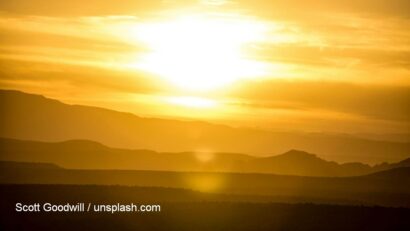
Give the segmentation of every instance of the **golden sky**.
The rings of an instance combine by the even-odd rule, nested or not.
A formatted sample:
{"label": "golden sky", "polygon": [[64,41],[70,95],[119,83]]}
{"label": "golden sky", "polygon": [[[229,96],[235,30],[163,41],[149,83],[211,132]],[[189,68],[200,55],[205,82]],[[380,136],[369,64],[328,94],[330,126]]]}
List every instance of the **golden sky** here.
{"label": "golden sky", "polygon": [[293,0],[211,0],[149,1],[135,0],[79,1],[14,0],[0,2],[0,87],[41,94],[69,103],[99,106],[150,117],[198,119],[243,126],[278,130],[301,131],[401,133],[410,131],[410,8],[410,0],[346,0],[342,1],[314,0],[301,1]]}

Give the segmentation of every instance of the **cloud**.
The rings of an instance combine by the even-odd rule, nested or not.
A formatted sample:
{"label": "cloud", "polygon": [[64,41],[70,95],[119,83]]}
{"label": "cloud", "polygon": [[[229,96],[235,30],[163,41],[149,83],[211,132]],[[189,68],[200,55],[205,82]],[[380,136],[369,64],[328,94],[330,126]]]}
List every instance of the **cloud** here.
{"label": "cloud", "polygon": [[406,0],[359,0],[361,1],[353,0],[337,0],[333,1],[323,0],[309,0],[305,1],[293,0],[236,0],[235,2],[237,7],[248,11],[256,15],[262,15],[270,18],[275,17],[297,18],[299,19],[308,16],[318,17],[321,14],[336,14],[340,13],[347,14],[351,14],[370,17],[393,17],[410,18],[410,13],[408,10],[410,7],[410,2]]}
{"label": "cloud", "polygon": [[[255,55],[256,58],[275,63],[282,63],[303,66],[309,66],[312,68],[320,68],[324,67],[329,68],[334,68],[336,73],[337,71],[345,68],[366,70],[373,71],[376,69],[392,70],[399,69],[403,70],[403,80],[409,74],[410,68],[410,50],[402,49],[386,49],[382,47],[376,49],[366,48],[346,48],[328,47],[324,48],[299,44],[285,45],[269,46],[261,48]],[[369,76],[363,76],[361,80],[369,80]],[[349,79],[348,75],[345,79]],[[357,76],[349,76],[355,78]]]}
{"label": "cloud", "polygon": [[43,92],[54,91],[64,97],[64,91],[73,92],[73,91],[82,92],[115,92],[141,94],[153,94],[165,91],[164,85],[145,74],[134,72],[126,72],[119,70],[104,68],[85,66],[71,65],[59,63],[25,61],[0,59],[0,88],[20,89],[30,92]]}
{"label": "cloud", "polygon": [[177,6],[190,1],[161,1],[155,0],[151,1],[139,0],[123,0],[120,2],[113,0],[104,1],[96,0],[90,0],[86,1],[79,0],[63,1],[41,0],[15,0],[11,1],[0,1],[0,10],[9,14],[30,15],[44,16],[63,17],[93,16],[116,15],[141,15],[161,9],[167,6]]}
{"label": "cloud", "polygon": [[410,123],[410,86],[359,85],[345,83],[302,81],[295,82],[287,81],[264,81],[262,82],[247,82],[237,86],[227,95],[245,100],[249,105],[259,107],[263,106],[269,108],[284,108],[298,110],[323,110],[349,114],[358,116],[369,119],[399,121]]}

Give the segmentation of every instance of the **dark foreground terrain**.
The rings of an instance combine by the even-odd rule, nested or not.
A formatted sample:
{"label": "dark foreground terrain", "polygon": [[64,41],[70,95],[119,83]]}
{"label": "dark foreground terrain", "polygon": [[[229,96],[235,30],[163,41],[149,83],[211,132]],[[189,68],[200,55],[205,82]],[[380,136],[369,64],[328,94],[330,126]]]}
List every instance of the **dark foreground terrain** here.
{"label": "dark foreground terrain", "polygon": [[[398,208],[306,204],[262,203],[250,203],[241,198],[240,199],[226,195],[209,194],[180,189],[140,187],[112,186],[38,185],[0,185],[0,216],[0,230],[199,230],[268,230],[272,231],[281,230],[410,230],[410,209]],[[157,204],[161,205],[161,211],[149,213],[145,212],[121,213],[116,214],[87,212],[79,213],[48,213],[44,212],[30,213],[17,213],[14,206],[18,203],[48,203],[60,204],[86,202],[105,204],[116,203]]]}
{"label": "dark foreground terrain", "polygon": [[0,162],[0,184],[40,184],[51,185],[55,184],[78,185],[103,185],[110,186],[115,185],[147,187],[178,188],[206,192],[235,195],[235,201],[240,199],[255,202],[308,203],[377,206],[394,207],[410,207],[410,168],[398,168],[358,177],[309,177],[260,174],[223,173],[187,172],[108,170],[82,170],[64,169],[52,164],[14,162]]}

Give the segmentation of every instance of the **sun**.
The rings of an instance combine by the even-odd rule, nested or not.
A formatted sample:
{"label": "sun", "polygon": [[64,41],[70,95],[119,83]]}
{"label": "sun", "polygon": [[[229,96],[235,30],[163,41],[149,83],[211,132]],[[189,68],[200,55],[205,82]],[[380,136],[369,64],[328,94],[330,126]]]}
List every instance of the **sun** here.
{"label": "sun", "polygon": [[135,67],[158,76],[173,84],[185,90],[204,91],[219,88],[242,78],[252,77],[263,75],[265,71],[262,63],[247,56],[243,48],[254,43],[263,40],[265,26],[255,21],[235,18],[215,16],[184,16],[169,21],[144,23],[135,27],[135,37],[146,46],[148,51],[142,54],[135,63]]}

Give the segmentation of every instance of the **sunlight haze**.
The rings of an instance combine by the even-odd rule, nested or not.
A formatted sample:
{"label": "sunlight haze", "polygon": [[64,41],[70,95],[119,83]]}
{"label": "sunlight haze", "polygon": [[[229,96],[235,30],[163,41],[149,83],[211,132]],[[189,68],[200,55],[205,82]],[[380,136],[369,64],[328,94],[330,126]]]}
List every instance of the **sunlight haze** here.
{"label": "sunlight haze", "polygon": [[39,94],[69,103],[102,107],[129,112],[145,117],[172,118],[187,120],[202,120],[223,124],[283,131],[391,134],[408,132],[410,128],[409,89],[409,55],[410,49],[409,20],[406,0],[392,4],[373,5],[370,1],[331,1],[318,0],[306,2],[294,1],[239,0],[235,1],[127,1],[123,5],[111,0],[85,6],[78,0],[69,3],[40,0],[27,1],[4,1],[0,5],[0,44],[1,87]]}

